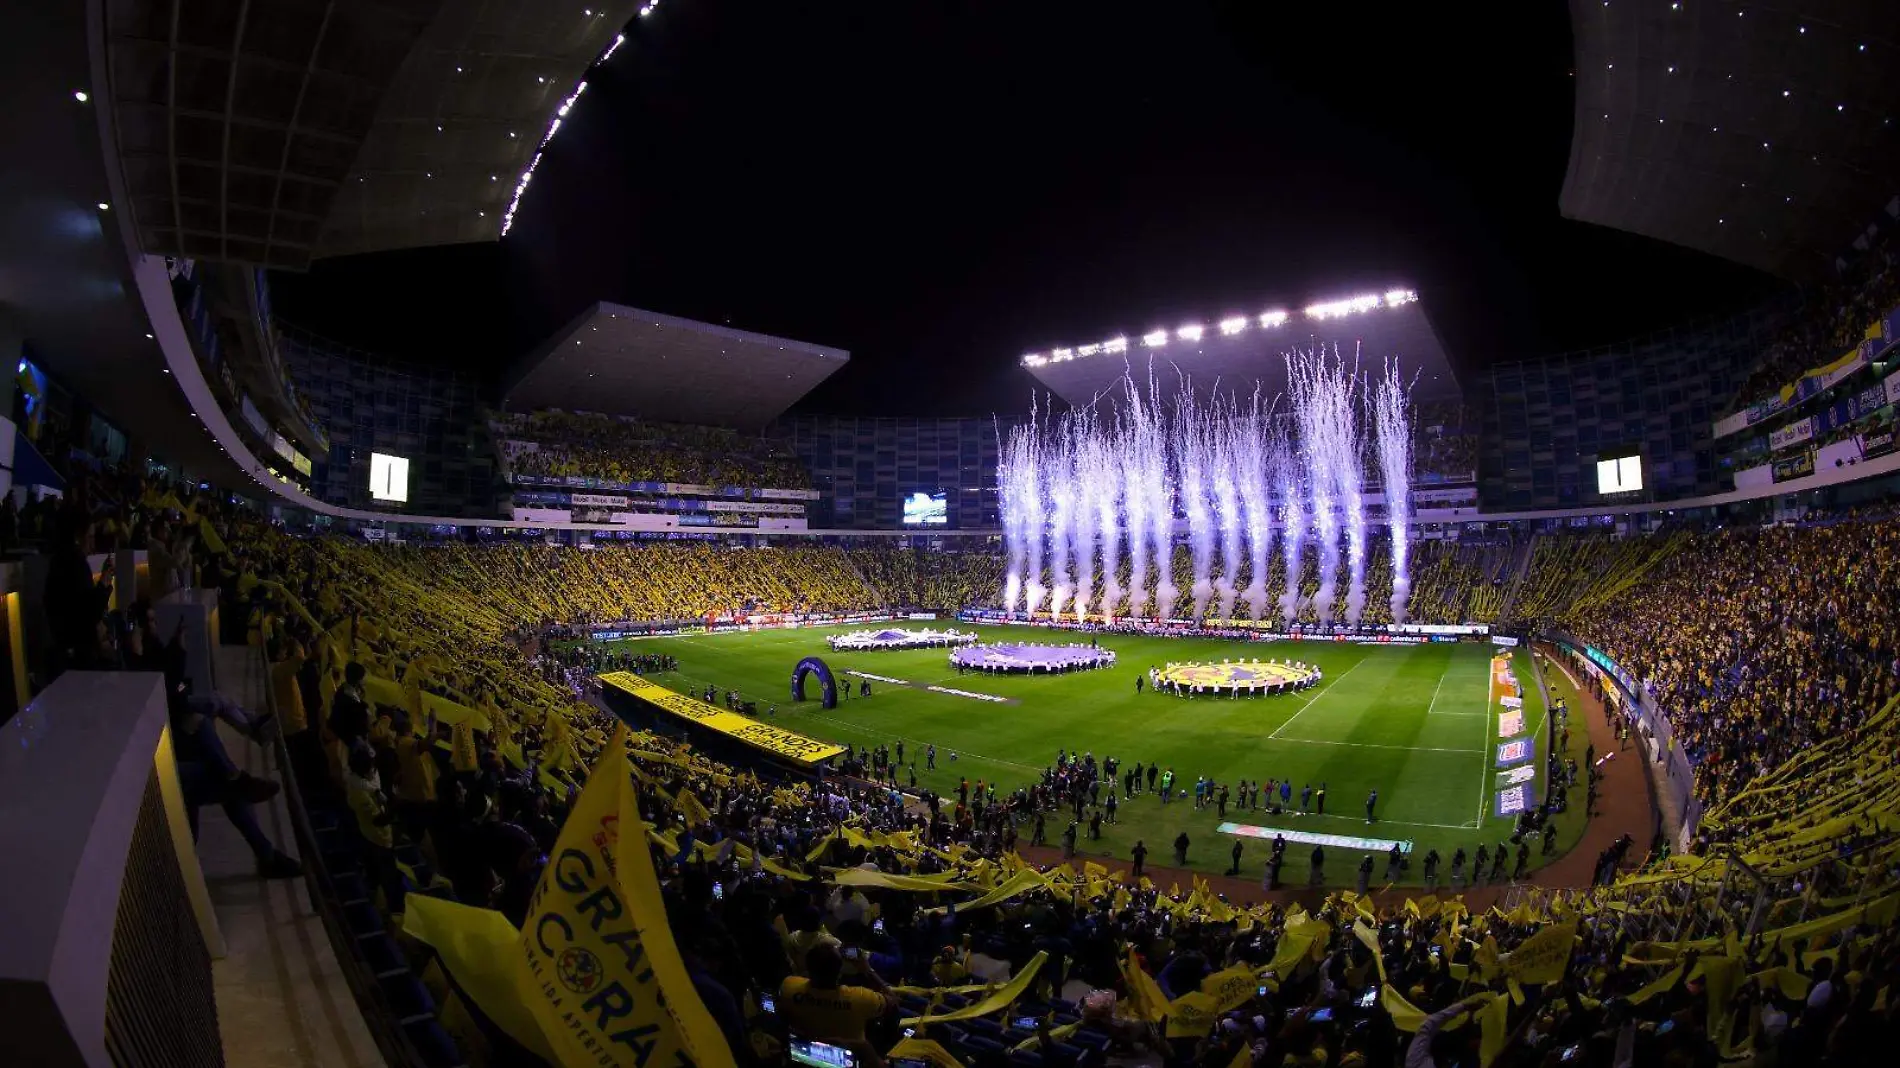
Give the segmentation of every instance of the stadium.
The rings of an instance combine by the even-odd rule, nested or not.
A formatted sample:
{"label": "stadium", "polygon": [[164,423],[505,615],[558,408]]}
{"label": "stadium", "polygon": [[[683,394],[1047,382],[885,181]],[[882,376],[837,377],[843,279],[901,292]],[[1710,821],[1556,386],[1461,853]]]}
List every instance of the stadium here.
{"label": "stadium", "polygon": [[1877,1064],[1900,1027],[1900,272],[1900,12],[1890,4],[1629,0],[1369,13],[1305,5],[717,5],[678,0],[323,2],[319,0],[119,0],[0,13],[0,350],[14,364],[0,502],[0,842],[0,1065],[460,1068],[1195,1068]]}

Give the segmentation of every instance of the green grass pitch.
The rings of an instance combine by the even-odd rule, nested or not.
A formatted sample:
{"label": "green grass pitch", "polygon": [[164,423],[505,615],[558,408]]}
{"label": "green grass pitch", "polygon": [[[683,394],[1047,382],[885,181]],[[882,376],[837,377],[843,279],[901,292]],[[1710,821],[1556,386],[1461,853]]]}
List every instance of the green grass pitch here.
{"label": "green grass pitch", "polygon": [[[919,783],[953,798],[959,777],[999,783],[999,794],[1034,781],[1062,748],[1175,769],[1177,788],[1207,774],[1220,783],[1291,778],[1296,809],[1300,784],[1327,785],[1326,814],[1282,815],[1228,808],[1228,820],[1244,824],[1412,842],[1417,858],[1402,883],[1418,884],[1425,850],[1437,848],[1444,857],[1441,886],[1455,848],[1495,847],[1509,836],[1512,820],[1493,817],[1496,710],[1487,707],[1490,646],[1478,643],[1378,646],[1310,642],[1262,643],[1104,635],[1101,643],[1119,656],[1113,668],[1054,675],[959,675],[944,649],[832,653],[824,638],[856,628],[817,628],[642,639],[625,644],[637,652],[662,652],[676,657],[681,669],[653,679],[683,692],[700,693],[709,684],[777,709],[776,724],[814,737],[865,748],[905,740],[905,761],[916,763]],[[1183,830],[1190,836],[1189,867],[1206,872],[1226,871],[1234,837],[1216,832],[1221,820],[1212,806],[1198,811],[1188,799],[1164,805],[1152,792],[1121,804],[1118,825],[1104,825],[1101,841],[1079,840],[1079,854],[1127,858],[1136,839],[1146,840],[1152,865],[1172,864],[1171,842]],[[1136,677],[1166,662],[1225,658],[1298,659],[1321,666],[1325,679],[1313,689],[1279,696],[1187,699],[1135,688]],[[789,700],[789,678],[796,661],[817,654],[838,674],[854,671],[1010,698],[1003,704],[875,682],[871,699],[854,697],[831,710]],[[1526,650],[1512,661],[1525,690],[1526,723],[1539,734],[1546,710]],[[979,627],[986,641],[1075,641],[1075,634],[1029,627]],[[1351,884],[1362,852],[1328,848],[1327,883]],[[1290,842],[1283,883],[1303,884],[1311,847]],[[1268,852],[1265,841],[1244,840],[1242,875],[1258,881]],[[1559,832],[1559,855],[1582,834],[1581,805],[1574,803]],[[1571,693],[1561,672],[1549,671],[1553,696]],[[1363,802],[1377,788],[1376,823],[1367,825]],[[938,746],[937,771],[924,770],[924,744]],[[1054,845],[1067,821],[1051,816],[1047,834]],[[1571,742],[1580,757],[1587,730],[1577,722]],[[1541,738],[1534,796],[1543,796]],[[1383,885],[1380,856],[1372,885]]]}

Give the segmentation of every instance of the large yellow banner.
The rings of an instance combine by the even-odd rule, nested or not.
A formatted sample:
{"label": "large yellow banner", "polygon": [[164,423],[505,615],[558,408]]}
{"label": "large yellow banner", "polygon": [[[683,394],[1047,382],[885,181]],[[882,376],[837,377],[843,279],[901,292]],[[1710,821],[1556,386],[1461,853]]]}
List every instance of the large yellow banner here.
{"label": "large yellow banner", "polygon": [[634,696],[663,711],[717,731],[765,751],[807,765],[813,764],[845,752],[844,747],[820,741],[731,712],[660,686],[630,672],[616,672],[600,675],[602,683]]}
{"label": "large yellow banner", "polygon": [[610,740],[564,826],[532,900],[520,936],[516,982],[519,997],[529,1006],[563,1068],[732,1068],[735,1059],[691,984],[671,935],[637,811],[626,752],[627,732],[622,726]]}
{"label": "large yellow banner", "polygon": [[1047,959],[1047,952],[1039,951],[1009,982],[978,1001],[959,1009],[900,1019],[901,1026],[908,1027],[976,1018],[999,1011],[1014,1003],[1024,995]]}

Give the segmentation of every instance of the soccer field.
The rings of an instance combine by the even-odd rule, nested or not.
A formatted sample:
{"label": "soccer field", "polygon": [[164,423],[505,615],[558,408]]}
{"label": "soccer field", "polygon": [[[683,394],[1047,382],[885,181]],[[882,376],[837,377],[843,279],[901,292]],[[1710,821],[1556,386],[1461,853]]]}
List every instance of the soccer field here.
{"label": "soccer field", "polygon": [[[1377,646],[1308,642],[1262,643],[1104,635],[1101,644],[1119,655],[1112,668],[1053,675],[958,674],[944,649],[832,653],[824,639],[853,627],[647,638],[626,643],[633,651],[674,655],[681,670],[651,678],[684,693],[735,690],[761,710],[776,706],[774,724],[837,743],[863,747],[905,742],[905,761],[917,766],[918,783],[953,799],[959,777],[998,783],[999,795],[1035,781],[1061,748],[1174,769],[1178,791],[1204,774],[1232,789],[1237,780],[1291,779],[1295,811],[1302,783],[1326,787],[1326,813],[1275,815],[1228,806],[1227,821],[1259,827],[1408,842],[1418,855],[1401,882],[1418,884],[1426,849],[1442,853],[1441,885],[1455,848],[1496,847],[1509,836],[1513,819],[1493,817],[1496,710],[1488,707],[1491,646],[1477,643]],[[1101,841],[1078,840],[1078,853],[1126,858],[1136,839],[1145,840],[1152,864],[1172,864],[1172,842],[1183,830],[1190,836],[1189,867],[1225,872],[1235,836],[1218,832],[1217,810],[1145,793],[1121,804],[1116,825],[1104,825]],[[1168,661],[1223,659],[1296,659],[1320,665],[1325,679],[1312,689],[1277,696],[1184,698],[1135,688],[1135,678]],[[789,680],[794,663],[808,654],[822,657],[843,682],[855,670],[907,683],[873,682],[873,697],[841,700],[834,710],[790,701]],[[1526,650],[1512,659],[1525,696],[1524,715],[1534,737],[1541,735],[1545,709]],[[1037,628],[978,626],[986,641],[1060,642],[1079,636]],[[1326,883],[1351,884],[1364,851],[1327,847]],[[1311,846],[1290,841],[1282,882],[1304,884]],[[1259,880],[1269,847],[1261,839],[1246,838],[1242,875]],[[1561,822],[1560,853],[1580,836],[1582,819],[1575,815]],[[922,689],[929,684],[1001,698],[1006,704]],[[1542,798],[1544,738],[1539,737],[1533,797]],[[1057,845],[1068,816],[1050,816],[1047,835]],[[938,747],[937,770],[925,770],[925,744]],[[1365,800],[1378,790],[1374,824],[1366,823]],[[1372,885],[1383,885],[1384,857],[1378,856]]]}

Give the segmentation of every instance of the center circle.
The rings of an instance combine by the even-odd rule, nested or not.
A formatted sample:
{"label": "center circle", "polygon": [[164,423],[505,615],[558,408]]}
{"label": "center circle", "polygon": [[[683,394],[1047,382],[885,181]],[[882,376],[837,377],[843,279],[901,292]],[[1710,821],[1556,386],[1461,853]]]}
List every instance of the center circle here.
{"label": "center circle", "polygon": [[1159,668],[1150,669],[1149,678],[1155,691],[1185,696],[1204,695],[1267,695],[1291,692],[1317,684],[1323,676],[1316,666],[1296,661],[1240,660],[1236,661],[1219,661],[1171,662]]}

